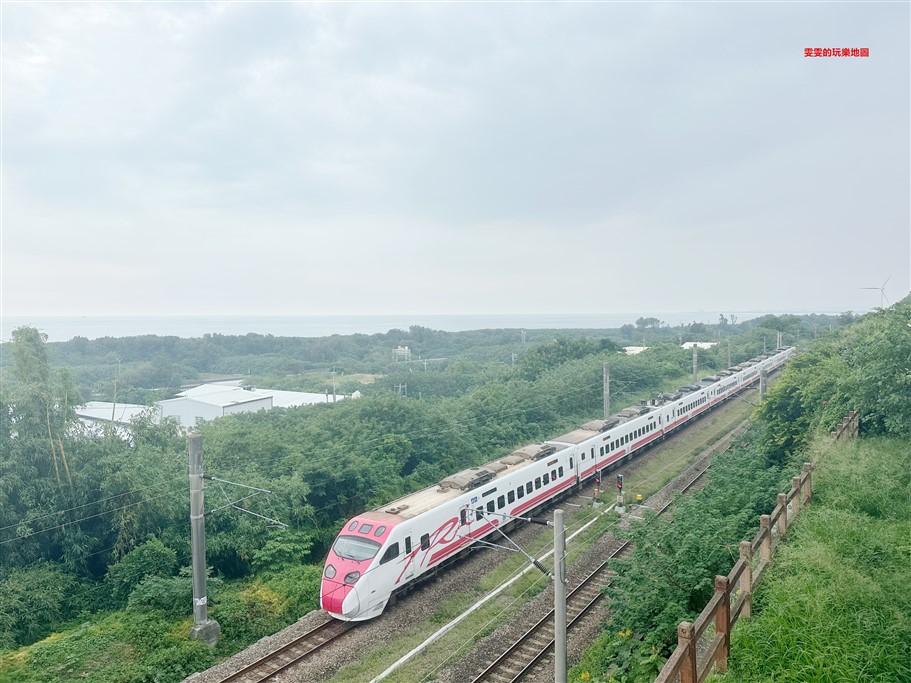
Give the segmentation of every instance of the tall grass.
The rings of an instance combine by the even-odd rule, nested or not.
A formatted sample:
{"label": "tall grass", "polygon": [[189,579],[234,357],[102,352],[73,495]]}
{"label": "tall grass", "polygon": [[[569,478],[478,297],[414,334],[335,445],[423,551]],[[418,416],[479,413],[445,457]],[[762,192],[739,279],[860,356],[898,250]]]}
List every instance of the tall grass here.
{"label": "tall grass", "polygon": [[716,677],[717,681],[864,681],[889,683],[911,680],[911,459],[908,440],[879,439],[840,445],[817,445],[818,465],[815,475],[813,505],[804,510],[775,557],[770,572],[755,593],[754,619],[737,624],[732,637],[730,669],[728,675]]}

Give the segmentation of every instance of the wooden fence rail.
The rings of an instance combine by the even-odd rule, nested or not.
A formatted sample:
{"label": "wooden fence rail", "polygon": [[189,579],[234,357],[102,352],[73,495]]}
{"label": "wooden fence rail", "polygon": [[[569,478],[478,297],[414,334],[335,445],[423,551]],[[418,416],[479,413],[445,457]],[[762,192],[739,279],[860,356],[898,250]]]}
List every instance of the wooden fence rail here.
{"label": "wooden fence rail", "polygon": [[714,580],[715,593],[694,623],[682,622],[678,628],[678,645],[654,683],[702,683],[714,666],[722,671],[726,670],[730,643],[730,632],[739,618],[751,616],[753,590],[761,579],[771,560],[772,551],[785,536],[788,528],[802,507],[808,504],[812,497],[812,465],[805,462],[801,476],[793,477],[790,492],[778,494],[776,506],[771,514],[760,516],[760,528],[753,540],[741,542],[739,550],[740,557],[727,576],[716,576]]}
{"label": "wooden fence rail", "polygon": [[[739,618],[751,616],[752,593],[770,564],[772,551],[785,536],[789,526],[803,507],[809,504],[812,498],[812,465],[804,462],[801,476],[792,477],[790,492],[778,494],[776,505],[771,514],[760,516],[760,528],[753,540],[740,542],[739,558],[728,575],[715,577],[715,594],[694,622],[681,622],[678,628],[678,645],[654,683],[702,683],[714,666],[721,671],[727,670],[731,631]],[[851,411],[832,433],[836,440],[857,437],[859,420],[857,411]]]}
{"label": "wooden fence rail", "polygon": [[859,422],[858,410],[852,410],[848,414],[830,434],[838,441],[850,438],[854,438],[858,436]]}

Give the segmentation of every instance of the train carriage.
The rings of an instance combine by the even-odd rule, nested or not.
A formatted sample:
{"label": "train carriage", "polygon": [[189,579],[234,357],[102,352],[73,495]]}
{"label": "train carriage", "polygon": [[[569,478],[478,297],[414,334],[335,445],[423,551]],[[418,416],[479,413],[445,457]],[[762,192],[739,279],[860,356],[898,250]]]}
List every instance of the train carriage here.
{"label": "train carriage", "polygon": [[763,355],[674,392],[661,394],[654,400],[624,410],[605,419],[594,420],[543,443],[529,445],[495,461],[457,473],[429,487],[352,518],[343,527],[327,556],[321,584],[321,606],[334,618],[353,621],[369,620],[381,614],[392,596],[433,571],[437,571],[478,542],[494,537],[516,517],[526,517],[600,473],[683,426],[759,379],[761,373],[779,368],[795,350],[787,347]]}

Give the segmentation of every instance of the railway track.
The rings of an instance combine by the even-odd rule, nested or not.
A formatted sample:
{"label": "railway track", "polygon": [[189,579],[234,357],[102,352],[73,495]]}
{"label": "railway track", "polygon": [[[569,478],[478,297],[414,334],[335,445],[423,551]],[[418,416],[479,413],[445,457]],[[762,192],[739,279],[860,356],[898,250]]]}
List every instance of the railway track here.
{"label": "railway track", "polygon": [[[513,683],[522,679],[532,671],[547,664],[553,658],[554,640],[554,609],[530,628],[497,659],[481,673],[473,679],[472,683]],[[602,589],[609,585],[610,572],[608,566],[610,560],[624,556],[630,549],[630,542],[626,541],[611,554],[603,563],[580,582],[567,596],[567,631],[571,631],[574,625],[593,609],[604,597]],[[696,487],[710,467],[710,462],[681,488],[680,492],[684,493]],[[656,511],[659,516],[664,513],[675,503],[672,498]]]}
{"label": "railway track", "polygon": [[288,669],[301,663],[314,653],[340,638],[356,625],[351,622],[344,622],[330,619],[274,651],[220,680],[220,683],[260,683],[270,680]]}

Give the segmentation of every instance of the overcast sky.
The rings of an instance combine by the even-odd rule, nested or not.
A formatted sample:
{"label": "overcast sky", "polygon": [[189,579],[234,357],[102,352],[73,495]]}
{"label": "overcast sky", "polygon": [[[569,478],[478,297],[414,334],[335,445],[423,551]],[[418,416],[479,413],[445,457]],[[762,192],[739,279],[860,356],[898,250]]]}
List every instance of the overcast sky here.
{"label": "overcast sky", "polygon": [[[720,310],[866,310],[879,303],[879,292],[859,289],[889,280],[885,293],[892,301],[908,293],[911,276],[911,88],[909,3],[323,4],[260,3],[2,3],[2,305],[6,315],[150,314],[576,313]],[[805,58],[806,47],[869,48],[869,58]]]}

